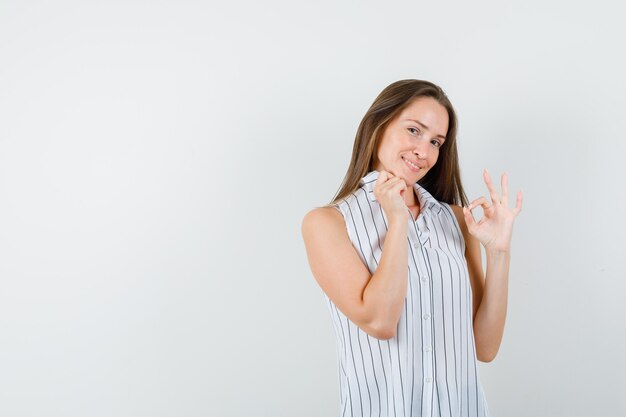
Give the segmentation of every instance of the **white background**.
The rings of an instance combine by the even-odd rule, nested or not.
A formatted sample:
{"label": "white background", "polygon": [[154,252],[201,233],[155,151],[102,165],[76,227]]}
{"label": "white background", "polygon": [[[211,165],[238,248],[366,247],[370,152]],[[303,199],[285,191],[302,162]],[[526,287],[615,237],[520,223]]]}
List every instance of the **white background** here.
{"label": "white background", "polygon": [[524,1],[515,2],[317,2],[85,1],[0,1],[0,416],[153,416],[339,416],[339,391],[334,334],[325,301],[308,267],[299,222],[307,211],[330,201],[346,172],[358,123],[378,93],[388,84],[404,78],[426,79],[442,86],[458,112],[462,177],[470,200],[488,194],[480,172],[487,167],[495,178],[508,171],[511,202],[520,188],[525,204],[514,228],[506,331],[496,360],[478,364],[493,417],[626,415],[626,362],[625,176],[623,167],[626,96],[623,15],[618,2]]}

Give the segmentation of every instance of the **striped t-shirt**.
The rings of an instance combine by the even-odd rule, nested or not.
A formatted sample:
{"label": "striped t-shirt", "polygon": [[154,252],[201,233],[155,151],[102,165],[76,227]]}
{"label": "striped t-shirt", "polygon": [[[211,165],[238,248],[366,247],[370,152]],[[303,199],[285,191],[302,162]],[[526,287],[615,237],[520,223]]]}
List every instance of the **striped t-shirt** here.
{"label": "striped t-shirt", "polygon": [[[408,280],[407,293],[395,336],[387,340],[380,340],[369,335],[346,317],[326,295],[337,340],[340,394],[340,416],[408,417],[412,416],[489,417],[489,411],[478,371],[472,323],[472,293],[464,251],[465,243],[455,215],[448,204],[437,200],[416,182],[414,186],[422,209],[416,221],[411,214],[408,221]],[[360,257],[372,274],[379,264],[387,228],[387,218],[372,192],[379,173],[375,169],[362,178],[360,188],[334,205],[344,217],[350,239]]]}

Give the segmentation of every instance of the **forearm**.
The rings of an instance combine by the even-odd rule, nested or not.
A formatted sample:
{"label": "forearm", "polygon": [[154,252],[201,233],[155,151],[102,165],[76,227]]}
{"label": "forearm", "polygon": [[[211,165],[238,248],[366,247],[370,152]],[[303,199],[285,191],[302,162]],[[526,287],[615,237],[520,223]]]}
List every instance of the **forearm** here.
{"label": "forearm", "polygon": [[407,294],[408,266],[407,223],[390,223],[385,238],[380,262],[365,288],[363,294],[363,303],[365,310],[369,312],[370,320],[374,328],[385,329],[389,332],[395,331],[403,306],[403,301]]}
{"label": "forearm", "polygon": [[477,356],[482,361],[487,362],[494,359],[499,349],[503,335],[507,309],[509,267],[510,263],[510,251],[494,251],[486,250],[486,274],[484,292],[474,320],[473,326],[476,345]]}

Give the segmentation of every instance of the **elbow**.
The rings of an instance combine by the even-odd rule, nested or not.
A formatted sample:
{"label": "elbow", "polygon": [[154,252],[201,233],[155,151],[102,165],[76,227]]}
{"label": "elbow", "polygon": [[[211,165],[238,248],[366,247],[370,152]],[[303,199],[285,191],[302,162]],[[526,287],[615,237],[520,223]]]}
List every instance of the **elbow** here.
{"label": "elbow", "polygon": [[492,352],[494,353],[483,353],[479,355],[477,355],[477,359],[482,362],[487,363],[492,362],[495,358],[497,356],[497,352]]}
{"label": "elbow", "polygon": [[396,336],[397,332],[397,325],[392,326],[387,324],[371,324],[368,329],[367,333],[373,337],[380,340],[386,340],[391,339]]}
{"label": "elbow", "polygon": [[397,335],[395,329],[390,329],[388,330],[380,330],[373,336],[376,338],[380,340],[388,340],[393,338]]}
{"label": "elbow", "polygon": [[391,317],[378,311],[368,310],[361,318],[361,328],[369,335],[379,340],[388,340],[396,337],[400,316],[398,313],[398,317]]}

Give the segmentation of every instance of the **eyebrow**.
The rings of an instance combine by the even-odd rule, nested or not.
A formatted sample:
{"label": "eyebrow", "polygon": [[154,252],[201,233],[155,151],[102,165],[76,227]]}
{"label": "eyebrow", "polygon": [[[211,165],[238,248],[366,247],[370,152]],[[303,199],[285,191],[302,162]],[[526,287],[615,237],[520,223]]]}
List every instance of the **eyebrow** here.
{"label": "eyebrow", "polygon": [[[406,119],[407,121],[411,121],[416,123],[422,126],[424,129],[429,130],[429,127],[424,124],[418,120],[414,119]],[[435,137],[441,138],[445,140],[446,138],[446,137],[442,135],[438,135]]]}

